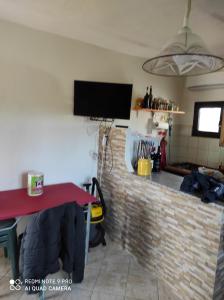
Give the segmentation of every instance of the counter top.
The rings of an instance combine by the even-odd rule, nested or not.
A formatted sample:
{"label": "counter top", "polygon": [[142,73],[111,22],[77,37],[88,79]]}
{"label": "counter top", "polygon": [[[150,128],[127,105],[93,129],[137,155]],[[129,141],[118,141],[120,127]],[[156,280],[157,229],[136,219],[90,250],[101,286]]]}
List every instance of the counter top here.
{"label": "counter top", "polygon": [[[145,177],[143,176],[139,176],[135,173],[131,173],[140,179],[146,180],[150,180],[151,182],[156,183],[160,185],[165,186],[172,190],[177,191],[181,192],[179,193],[184,193],[186,197],[188,196],[193,197],[191,196],[198,198],[196,199],[201,199],[201,195],[200,193],[196,194],[197,193],[193,194],[195,195],[186,193],[180,191],[180,187],[184,177],[179,175],[176,175],[165,171],[161,171],[157,173],[152,173],[152,175],[150,176]],[[224,201],[217,201],[215,202],[208,203],[211,205],[214,206],[220,206],[224,207]]]}
{"label": "counter top", "polygon": [[180,186],[183,180],[183,177],[178,175],[173,174],[165,171],[161,171],[157,173],[152,173],[152,175],[150,176],[139,176],[135,173],[131,173],[134,175],[138,177],[139,178],[147,180],[151,180],[151,181],[175,190],[178,191],[180,191]]}
{"label": "counter top", "polygon": [[[177,175],[164,171],[162,171],[158,173],[152,173],[151,180],[151,181],[167,186],[167,187],[175,190],[180,191],[180,187],[184,177],[182,176]],[[219,206],[224,206],[224,201],[217,201],[212,203],[215,204]],[[195,193],[194,196],[200,198],[201,198],[201,194],[199,193]]]}
{"label": "counter top", "polygon": [[180,176],[164,171],[162,171],[158,173],[152,173],[151,180],[154,182],[156,182],[162,185],[164,185],[175,190],[180,190],[180,186],[183,180],[183,178],[184,177]]}

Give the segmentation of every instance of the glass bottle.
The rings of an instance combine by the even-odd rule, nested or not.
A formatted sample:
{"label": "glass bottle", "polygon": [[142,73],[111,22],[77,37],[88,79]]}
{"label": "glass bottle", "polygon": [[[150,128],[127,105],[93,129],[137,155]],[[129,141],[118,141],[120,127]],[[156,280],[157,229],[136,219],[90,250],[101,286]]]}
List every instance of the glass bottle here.
{"label": "glass bottle", "polygon": [[152,86],[150,86],[150,90],[148,99],[147,108],[152,108],[153,95],[152,94]]}
{"label": "glass bottle", "polygon": [[146,93],[143,100],[142,104],[142,108],[147,108],[148,107],[147,104],[148,106],[149,96],[148,89],[149,89],[147,85],[146,92]]}
{"label": "glass bottle", "polygon": [[160,146],[158,146],[158,149],[156,154],[154,154],[154,159],[153,168],[153,172],[160,172],[160,167],[161,157]]}

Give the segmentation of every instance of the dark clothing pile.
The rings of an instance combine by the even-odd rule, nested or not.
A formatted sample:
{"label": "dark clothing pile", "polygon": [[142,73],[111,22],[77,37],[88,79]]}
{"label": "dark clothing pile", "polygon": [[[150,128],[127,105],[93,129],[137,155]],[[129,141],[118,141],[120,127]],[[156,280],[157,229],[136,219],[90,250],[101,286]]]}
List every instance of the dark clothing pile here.
{"label": "dark clothing pile", "polygon": [[193,172],[189,175],[185,176],[180,188],[181,191],[191,194],[196,195],[201,195],[201,200],[206,203],[213,202],[220,200],[223,200],[224,196],[224,184],[210,176],[202,174],[197,171],[191,171]]}
{"label": "dark clothing pile", "polygon": [[69,203],[54,208],[48,209],[33,216],[32,220],[29,222],[23,235],[20,252],[20,257],[21,277],[26,286],[29,286],[26,290],[30,293],[36,293],[35,288],[32,290],[29,285],[25,283],[32,279],[42,280],[49,274],[55,273],[60,270],[59,259],[61,258],[63,270],[72,275],[72,279],[74,283],[78,283],[82,281],[84,276],[85,256],[85,220],[83,210],[81,207],[74,203]]}

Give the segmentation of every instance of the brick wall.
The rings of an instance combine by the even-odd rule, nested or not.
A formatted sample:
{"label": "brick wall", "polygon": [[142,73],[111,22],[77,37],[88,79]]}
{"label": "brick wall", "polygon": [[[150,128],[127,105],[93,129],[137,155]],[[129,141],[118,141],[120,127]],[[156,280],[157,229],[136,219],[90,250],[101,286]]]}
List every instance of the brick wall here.
{"label": "brick wall", "polygon": [[[138,262],[150,270],[154,270],[160,278],[168,284],[174,293],[184,300],[224,299],[224,290],[223,286],[224,276],[224,269],[223,236],[223,216],[224,208],[215,204],[204,204],[197,198],[168,188],[141,177],[128,173],[125,163],[125,150],[126,130],[114,128],[111,132],[110,138],[113,155],[113,168],[110,173],[111,154],[108,150],[108,163],[103,171],[101,184],[108,208],[108,213],[105,224],[107,230],[111,238],[121,243],[125,249],[137,257]],[[99,150],[102,158],[102,137],[103,131],[100,129]],[[101,161],[99,159],[98,170],[100,170]]]}

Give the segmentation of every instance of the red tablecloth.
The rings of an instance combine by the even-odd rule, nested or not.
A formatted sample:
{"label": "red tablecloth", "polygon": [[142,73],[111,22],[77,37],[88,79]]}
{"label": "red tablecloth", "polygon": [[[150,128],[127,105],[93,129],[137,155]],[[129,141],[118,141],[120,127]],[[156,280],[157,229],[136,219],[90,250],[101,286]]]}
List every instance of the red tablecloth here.
{"label": "red tablecloth", "polygon": [[39,196],[31,197],[27,195],[27,189],[20,189],[5,191],[0,192],[0,220],[3,220],[16,217],[27,215],[46,209],[58,206],[64,204],[64,203],[75,202],[80,205],[82,205],[96,201],[96,198],[91,195],[72,183],[64,183],[60,184],[49,185],[44,187],[44,193]]}

